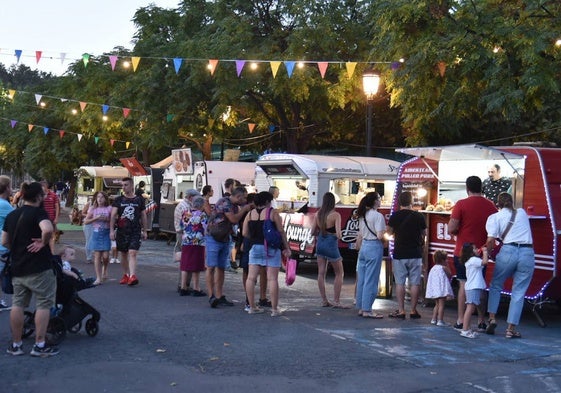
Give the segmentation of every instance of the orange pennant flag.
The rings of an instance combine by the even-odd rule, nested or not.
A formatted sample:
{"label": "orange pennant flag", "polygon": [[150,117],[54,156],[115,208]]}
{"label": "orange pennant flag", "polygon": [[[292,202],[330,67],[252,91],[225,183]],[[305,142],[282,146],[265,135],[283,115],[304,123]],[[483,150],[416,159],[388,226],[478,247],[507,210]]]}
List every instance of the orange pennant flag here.
{"label": "orange pennant flag", "polygon": [[28,124],[28,131],[31,132],[34,127],[34,125],[32,124]]}
{"label": "orange pennant flag", "polygon": [[254,131],[256,124],[254,123],[248,123],[248,128],[250,133],[252,133]]}
{"label": "orange pennant flag", "polygon": [[318,62],[318,66],[320,73],[323,79],[325,76],[325,74],[328,67],[329,62]]}
{"label": "orange pennant flag", "polygon": [[215,59],[210,59],[209,61],[208,68],[211,74],[212,75],[213,75],[217,66],[219,60]]}
{"label": "orange pennant flag", "polygon": [[123,108],[123,114],[124,118],[127,118],[128,117],[130,112],[130,108]]}
{"label": "orange pennant flag", "polygon": [[84,112],[85,108],[86,108],[87,104],[86,102],[79,102],[80,107],[82,112]]}
{"label": "orange pennant flag", "polygon": [[351,79],[354,73],[357,63],[355,62],[348,62],[347,61],[346,66],[348,77],[350,79]]}
{"label": "orange pennant flag", "polygon": [[280,61],[271,61],[270,64],[272,70],[273,78],[275,78],[281,63]]}
{"label": "orange pennant flag", "polygon": [[115,141],[114,139],[110,139],[110,143],[112,147],[113,146]]}
{"label": "orange pennant flag", "polygon": [[42,51],[36,51],[36,61],[38,64],[40,60],[42,55]]}
{"label": "orange pennant flag", "polygon": [[437,65],[439,73],[441,77],[444,77],[446,71],[446,67],[447,67],[446,63],[442,61],[439,61]]}
{"label": "orange pennant flag", "polygon": [[59,130],[59,135],[61,140],[62,139],[65,133],[65,131],[63,130]]}
{"label": "orange pennant flag", "polygon": [[131,57],[131,61],[133,66],[133,72],[135,72],[138,66],[139,62],[141,58],[139,57]]}

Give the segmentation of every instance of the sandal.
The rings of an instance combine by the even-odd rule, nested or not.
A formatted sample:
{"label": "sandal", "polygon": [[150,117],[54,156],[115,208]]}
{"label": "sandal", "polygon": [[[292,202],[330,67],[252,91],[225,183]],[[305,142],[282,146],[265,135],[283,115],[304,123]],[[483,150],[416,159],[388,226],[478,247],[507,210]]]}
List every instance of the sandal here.
{"label": "sandal", "polygon": [[383,315],[381,314],[370,312],[363,312],[362,315],[363,318],[383,319]]}
{"label": "sandal", "polygon": [[415,311],[410,313],[410,319],[420,319],[421,317],[421,316],[415,309]]}
{"label": "sandal", "polygon": [[350,306],[344,305],[343,305],[340,303],[336,303],[334,304],[333,304],[332,308],[337,309],[350,309]]}
{"label": "sandal", "polygon": [[513,330],[508,330],[507,328],[506,332],[505,337],[509,339],[512,338],[520,338],[522,337],[520,332]]}
{"label": "sandal", "polygon": [[322,303],[322,307],[331,307],[333,306],[329,301],[325,301]]}
{"label": "sandal", "polygon": [[495,319],[489,319],[488,321],[488,325],[485,331],[487,335],[493,335],[495,334],[495,330],[497,326]]}
{"label": "sandal", "polygon": [[406,317],[406,314],[404,313],[400,313],[400,311],[399,310],[395,310],[395,311],[389,314],[388,316],[391,318],[398,319],[402,319],[403,321]]}

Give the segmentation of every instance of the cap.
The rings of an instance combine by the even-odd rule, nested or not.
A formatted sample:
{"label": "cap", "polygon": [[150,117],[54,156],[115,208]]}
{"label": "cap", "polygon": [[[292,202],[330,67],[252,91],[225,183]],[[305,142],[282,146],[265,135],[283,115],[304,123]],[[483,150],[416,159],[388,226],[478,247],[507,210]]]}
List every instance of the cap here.
{"label": "cap", "polygon": [[195,189],[190,189],[188,190],[187,190],[185,194],[187,198],[188,197],[191,196],[191,197],[193,196],[197,196],[201,194]]}

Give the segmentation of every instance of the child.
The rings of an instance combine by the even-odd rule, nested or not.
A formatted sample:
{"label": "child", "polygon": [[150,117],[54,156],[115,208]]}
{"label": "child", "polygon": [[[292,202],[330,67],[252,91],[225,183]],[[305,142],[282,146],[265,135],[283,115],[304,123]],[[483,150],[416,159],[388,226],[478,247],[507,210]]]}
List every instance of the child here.
{"label": "child", "polygon": [[471,316],[480,302],[481,292],[487,287],[482,272],[483,268],[488,262],[488,252],[486,247],[481,248],[482,258],[477,256],[479,252],[473,243],[465,243],[462,248],[460,261],[465,265],[467,280],[465,285],[466,299],[466,308],[463,320],[463,330],[459,333],[463,337],[472,339],[477,337],[477,334],[469,329]]}
{"label": "child", "polygon": [[92,286],[96,278],[88,278],[84,280],[81,273],[76,269],[72,268],[71,262],[75,259],[75,249],[69,246],[65,246],[64,250],[62,251],[60,255],[62,263],[62,273],[77,281],[72,283],[78,291],[79,290]]}
{"label": "child", "polygon": [[111,264],[116,263],[120,263],[120,261],[118,258],[118,252],[116,246],[116,242],[117,241],[113,240],[111,242],[111,252],[110,250],[111,256],[110,262]]}
{"label": "child", "polygon": [[425,298],[435,299],[435,304],[432,316],[431,324],[441,327],[450,326],[443,319],[445,303],[446,300],[454,298],[452,289],[450,282],[451,273],[447,263],[447,253],[442,250],[437,250],[433,257],[434,265],[430,271],[428,276],[426,294]]}

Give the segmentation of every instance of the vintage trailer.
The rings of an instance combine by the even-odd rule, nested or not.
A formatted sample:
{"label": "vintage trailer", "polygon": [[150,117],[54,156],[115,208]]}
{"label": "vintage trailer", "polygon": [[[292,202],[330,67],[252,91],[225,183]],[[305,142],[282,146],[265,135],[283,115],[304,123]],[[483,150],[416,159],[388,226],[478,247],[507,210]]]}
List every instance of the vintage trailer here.
{"label": "vintage trailer", "polygon": [[[435,250],[440,249],[446,250],[450,257],[450,265],[453,270],[452,257],[456,238],[449,234],[447,229],[451,211],[455,202],[466,197],[465,180],[468,176],[476,175],[485,180],[489,166],[496,164],[500,165],[502,176],[512,179],[511,193],[514,197],[515,206],[524,208],[530,217],[536,260],[534,275],[525,297],[542,325],[543,321],[538,314],[538,308],[545,302],[551,300],[559,301],[561,297],[561,285],[559,281],[559,237],[561,233],[561,173],[561,149],[524,146],[509,146],[492,148],[479,145],[456,145],[458,146],[425,147],[398,149],[399,152],[415,156],[400,166],[392,210],[398,209],[397,197],[403,189],[411,191],[415,197],[415,208],[424,213],[428,224],[427,270],[432,264],[432,256]],[[488,284],[492,276],[494,262],[489,262],[486,277]],[[511,280],[506,283],[505,294],[508,295],[511,288]]]}
{"label": "vintage trailer", "polygon": [[77,177],[76,194],[76,201],[75,206],[81,210],[94,193],[98,191],[105,191],[111,197],[119,195],[121,188],[121,182],[122,178],[130,176],[129,171],[125,168],[121,166],[81,166],[76,172]]}
{"label": "vintage trailer", "polygon": [[312,233],[315,214],[321,205],[323,196],[327,191],[335,194],[337,203],[336,208],[342,217],[342,228],[343,236],[339,245],[344,256],[357,256],[348,251],[355,248],[358,226],[355,210],[363,196],[369,191],[376,191],[382,196],[382,206],[380,210],[384,215],[389,213],[400,162],[374,157],[364,157],[281,154],[269,154],[261,157],[256,163],[255,185],[258,191],[267,191],[271,185],[278,187],[280,192],[277,202],[291,249],[297,258],[309,258],[315,255],[315,237]]}

